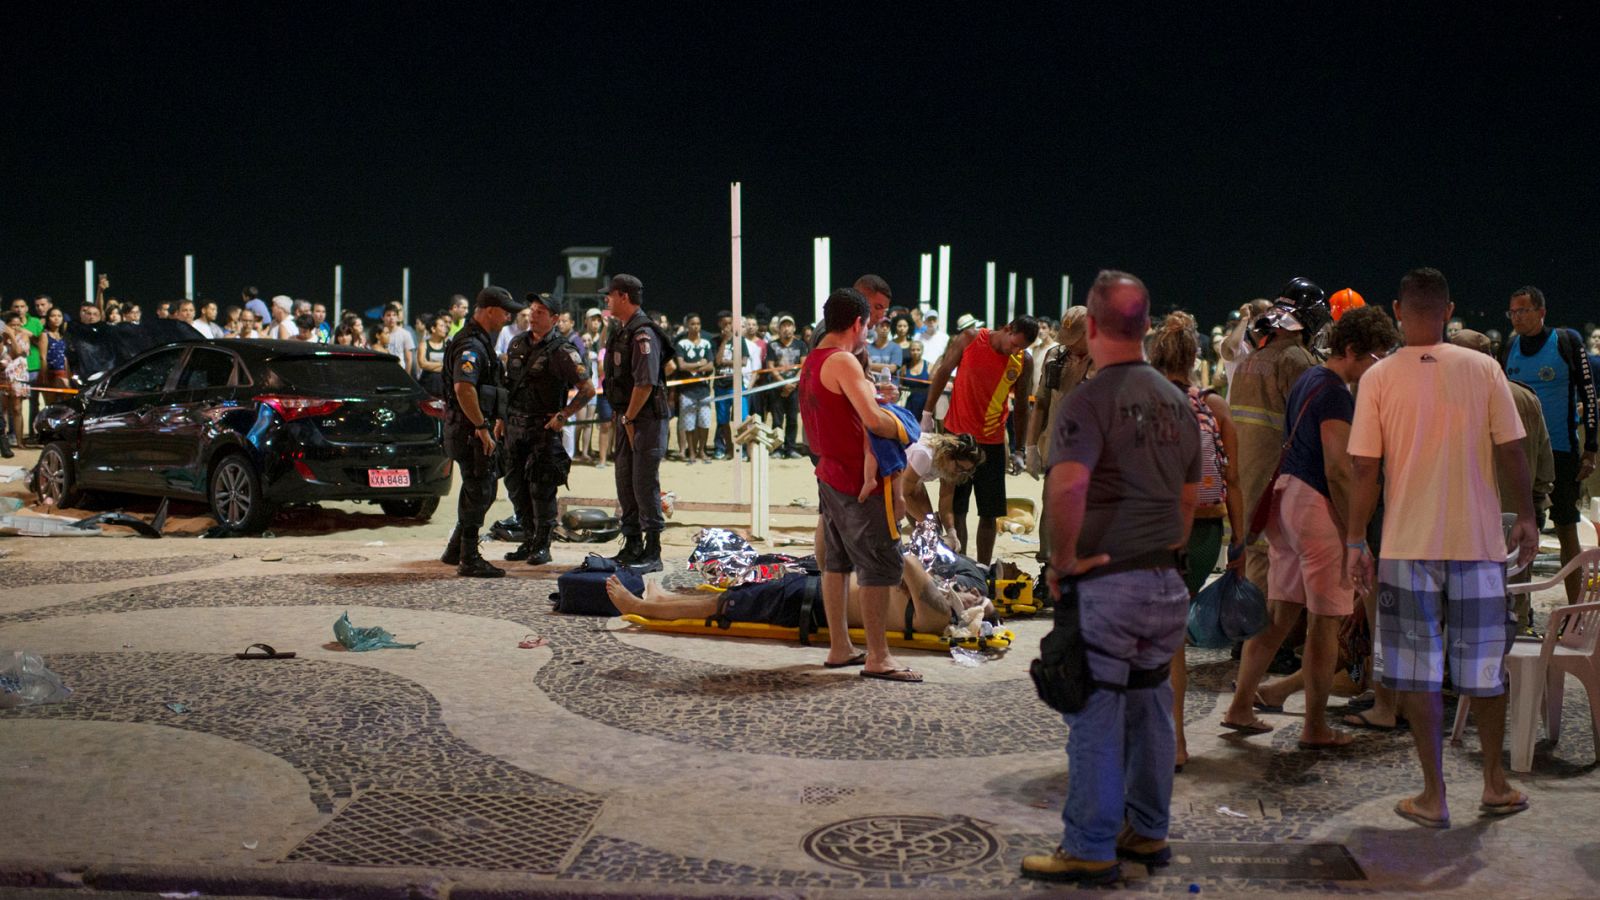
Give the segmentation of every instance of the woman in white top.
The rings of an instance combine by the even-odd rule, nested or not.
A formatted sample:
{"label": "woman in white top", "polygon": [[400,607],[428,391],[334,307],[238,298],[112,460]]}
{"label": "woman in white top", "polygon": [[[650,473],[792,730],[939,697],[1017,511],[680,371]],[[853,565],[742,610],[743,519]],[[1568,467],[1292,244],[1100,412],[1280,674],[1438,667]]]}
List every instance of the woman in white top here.
{"label": "woman in white top", "polygon": [[907,513],[913,525],[935,511],[925,485],[933,481],[940,481],[939,519],[946,534],[954,534],[953,496],[955,486],[970,480],[984,459],[984,451],[978,447],[971,436],[930,433],[924,433],[919,440],[906,448],[907,467],[900,475]]}

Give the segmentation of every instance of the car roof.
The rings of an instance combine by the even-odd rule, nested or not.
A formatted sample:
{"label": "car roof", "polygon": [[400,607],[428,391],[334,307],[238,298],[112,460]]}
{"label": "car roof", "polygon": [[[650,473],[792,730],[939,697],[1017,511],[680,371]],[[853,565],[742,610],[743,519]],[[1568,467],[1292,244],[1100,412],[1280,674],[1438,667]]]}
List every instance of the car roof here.
{"label": "car roof", "polygon": [[185,338],[149,348],[153,350],[182,346],[210,346],[234,352],[246,359],[254,361],[335,356],[345,357],[394,359],[390,354],[367,348],[292,340],[241,338],[205,338],[197,336],[193,339]]}

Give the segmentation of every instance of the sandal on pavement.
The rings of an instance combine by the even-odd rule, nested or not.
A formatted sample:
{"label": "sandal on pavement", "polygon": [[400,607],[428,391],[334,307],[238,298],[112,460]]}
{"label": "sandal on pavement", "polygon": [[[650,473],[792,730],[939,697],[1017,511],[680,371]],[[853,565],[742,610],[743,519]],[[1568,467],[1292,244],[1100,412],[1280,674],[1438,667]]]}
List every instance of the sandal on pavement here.
{"label": "sandal on pavement", "polygon": [[1416,811],[1411,800],[1407,798],[1400,801],[1395,805],[1394,810],[1397,815],[1419,826],[1436,829],[1445,829],[1449,827],[1449,818],[1433,818]]}
{"label": "sandal on pavement", "polygon": [[865,664],[867,657],[866,652],[859,652],[844,661],[838,662],[824,661],[823,665],[825,668],[834,669],[857,666],[861,666]]}
{"label": "sandal on pavement", "polygon": [[877,672],[863,669],[859,676],[866,678],[908,683],[919,683],[923,681],[923,676],[910,668],[900,668]]}
{"label": "sandal on pavement", "polygon": [[[255,643],[250,645],[245,652],[235,654],[235,658],[241,660],[255,660],[292,659],[296,657],[296,653],[291,651],[287,652],[280,652],[268,644],[262,643]],[[263,652],[257,653],[251,652],[259,648]]]}
{"label": "sandal on pavement", "polygon": [[1341,718],[1344,725],[1385,732],[1405,730],[1409,723],[1401,717],[1396,717],[1395,725],[1386,725],[1371,721],[1368,717],[1368,711],[1350,713]]}
{"label": "sandal on pavement", "polygon": [[1479,808],[1482,816],[1495,817],[1507,816],[1522,812],[1529,808],[1529,797],[1524,793],[1519,793],[1519,799],[1510,803],[1498,804],[1482,803]]}
{"label": "sandal on pavement", "polygon": [[1280,714],[1284,712],[1284,707],[1282,704],[1274,705],[1265,703],[1258,691],[1253,698],[1253,707],[1255,711],[1272,714]]}
{"label": "sandal on pavement", "polygon": [[1258,720],[1254,720],[1248,723],[1232,723],[1225,720],[1219,723],[1225,728],[1249,735],[1255,735],[1264,734],[1273,731],[1274,727]]}

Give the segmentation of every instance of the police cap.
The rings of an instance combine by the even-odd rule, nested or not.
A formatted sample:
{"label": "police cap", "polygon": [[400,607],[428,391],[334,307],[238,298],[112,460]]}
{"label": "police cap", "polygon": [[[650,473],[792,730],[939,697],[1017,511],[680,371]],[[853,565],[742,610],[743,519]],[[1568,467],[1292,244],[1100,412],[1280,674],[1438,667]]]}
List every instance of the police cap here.
{"label": "police cap", "polygon": [[526,308],[526,303],[515,299],[506,289],[492,284],[483,288],[478,294],[476,300],[476,307],[481,308],[497,307],[514,314]]}

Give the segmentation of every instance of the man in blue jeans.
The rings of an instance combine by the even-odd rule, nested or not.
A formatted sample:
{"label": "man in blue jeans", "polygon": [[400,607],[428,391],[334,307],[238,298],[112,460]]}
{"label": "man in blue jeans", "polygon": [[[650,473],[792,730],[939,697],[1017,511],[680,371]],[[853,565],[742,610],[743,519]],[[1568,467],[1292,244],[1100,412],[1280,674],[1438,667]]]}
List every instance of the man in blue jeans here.
{"label": "man in blue jeans", "polygon": [[1063,811],[1064,837],[1054,852],[1023,857],[1023,877],[1104,885],[1120,877],[1119,857],[1157,866],[1170,860],[1167,838],[1175,745],[1168,666],[1183,638],[1189,599],[1177,551],[1186,545],[1201,476],[1200,431],[1186,396],[1143,360],[1142,341],[1149,328],[1149,295],[1142,281],[1124,272],[1102,271],[1088,294],[1087,339],[1097,374],[1068,398],[1053,432],[1045,499],[1052,513],[1050,580],[1061,590],[1077,591],[1081,630],[1095,687],[1081,711],[1063,715],[1068,726],[1069,789]]}

